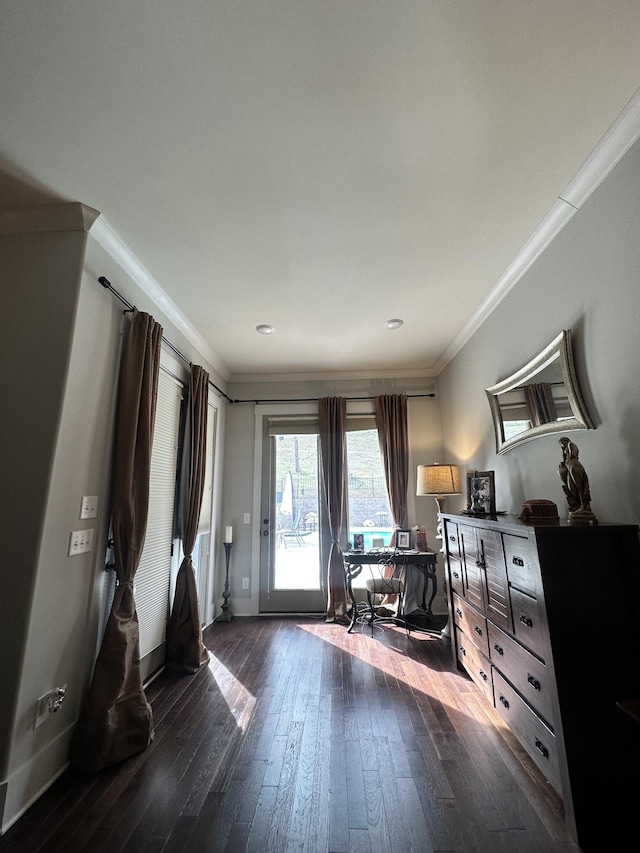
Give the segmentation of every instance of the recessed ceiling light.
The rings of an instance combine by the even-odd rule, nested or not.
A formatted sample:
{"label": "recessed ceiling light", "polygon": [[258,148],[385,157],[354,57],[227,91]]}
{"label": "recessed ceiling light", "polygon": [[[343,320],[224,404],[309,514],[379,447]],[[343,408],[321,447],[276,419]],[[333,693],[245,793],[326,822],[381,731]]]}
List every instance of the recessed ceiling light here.
{"label": "recessed ceiling light", "polygon": [[384,325],[388,329],[392,330],[400,328],[404,322],[401,318],[395,318],[394,319],[390,319],[386,321]]}
{"label": "recessed ceiling light", "polygon": [[263,335],[271,335],[275,330],[274,326],[267,324],[260,324],[256,327],[256,331]]}

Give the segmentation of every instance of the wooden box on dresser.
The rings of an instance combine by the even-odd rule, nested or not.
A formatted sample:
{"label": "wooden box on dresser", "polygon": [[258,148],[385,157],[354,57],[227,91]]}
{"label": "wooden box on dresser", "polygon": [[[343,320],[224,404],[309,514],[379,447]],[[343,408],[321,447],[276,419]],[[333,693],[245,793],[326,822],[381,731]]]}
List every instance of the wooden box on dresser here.
{"label": "wooden box on dresser", "polygon": [[638,582],[640,578],[640,549],[636,525],[570,525],[563,521],[531,524],[509,515],[480,517],[443,513],[442,518],[453,659],[476,682],[563,801],[568,832],[584,851],[634,851],[640,831],[640,726],[619,709],[617,700],[640,697]]}

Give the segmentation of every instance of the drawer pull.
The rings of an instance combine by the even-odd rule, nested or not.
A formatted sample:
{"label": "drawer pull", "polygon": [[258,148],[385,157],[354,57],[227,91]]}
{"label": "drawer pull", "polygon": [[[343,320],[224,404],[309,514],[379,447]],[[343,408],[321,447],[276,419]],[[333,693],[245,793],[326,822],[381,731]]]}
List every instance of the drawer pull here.
{"label": "drawer pull", "polygon": [[486,568],[484,560],[481,558],[475,561],[477,562],[475,563],[478,568],[482,569]]}
{"label": "drawer pull", "polygon": [[499,645],[498,644],[494,644],[494,649],[499,655],[503,656],[504,654],[503,648]]}
{"label": "drawer pull", "polygon": [[462,610],[460,608],[456,608],[456,615],[461,618],[462,618],[463,614]]}
{"label": "drawer pull", "polygon": [[483,632],[481,628],[480,627],[476,625],[475,627],[474,625],[474,631],[480,636],[482,636]]}
{"label": "drawer pull", "polygon": [[519,619],[520,622],[530,628],[533,627],[533,623],[530,617],[529,617],[524,614],[520,614]]}
{"label": "drawer pull", "polygon": [[539,681],[535,677],[530,674],[528,674],[528,678],[527,679],[528,683],[532,685],[535,690],[540,691],[541,689],[541,685]]}
{"label": "drawer pull", "polygon": [[513,556],[512,560],[513,564],[523,568],[524,565],[524,561],[521,557],[517,556]]}
{"label": "drawer pull", "polygon": [[482,670],[480,670],[479,673],[480,677],[486,682],[487,681],[487,677],[486,673]]}
{"label": "drawer pull", "polygon": [[454,577],[455,578],[459,580],[460,576],[458,572],[454,571],[452,573]]}
{"label": "drawer pull", "polygon": [[451,535],[450,534],[449,540],[454,543],[456,542],[456,540],[455,536]]}
{"label": "drawer pull", "polygon": [[535,745],[538,750],[545,758],[549,758],[549,751],[547,747],[536,737]]}
{"label": "drawer pull", "polygon": [[499,700],[507,710],[509,707],[509,702],[503,695],[499,695]]}
{"label": "drawer pull", "polygon": [[466,656],[466,650],[464,646],[460,646],[459,649],[460,653],[464,656]]}

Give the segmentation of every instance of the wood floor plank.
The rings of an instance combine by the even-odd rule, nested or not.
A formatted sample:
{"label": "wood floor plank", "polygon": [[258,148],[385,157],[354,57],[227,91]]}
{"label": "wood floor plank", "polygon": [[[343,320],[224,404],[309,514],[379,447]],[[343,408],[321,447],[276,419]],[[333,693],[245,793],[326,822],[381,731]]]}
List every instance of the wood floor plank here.
{"label": "wood floor plank", "polygon": [[155,738],[148,750],[96,775],[67,771],[0,840],[0,853],[243,853],[248,850],[263,853],[394,853],[399,850],[441,853],[581,853],[567,836],[560,799],[473,682],[453,668],[450,647],[437,637],[386,625],[381,631],[346,633],[345,626],[305,617],[260,617],[213,625],[203,633],[211,655],[208,664],[191,677],[164,670],[147,688],[154,715]]}

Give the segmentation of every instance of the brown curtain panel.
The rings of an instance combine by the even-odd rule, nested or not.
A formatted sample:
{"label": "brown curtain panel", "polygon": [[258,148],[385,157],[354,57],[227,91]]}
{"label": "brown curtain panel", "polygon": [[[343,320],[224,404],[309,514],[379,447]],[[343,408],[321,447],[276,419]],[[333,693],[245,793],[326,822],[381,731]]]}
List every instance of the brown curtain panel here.
{"label": "brown curtain panel", "polygon": [[554,422],[557,418],[557,412],[550,383],[532,383],[523,387],[524,391],[526,404],[530,419],[533,427],[547,423]]}
{"label": "brown curtain panel", "polygon": [[344,513],[345,493],[346,443],[346,399],[341,397],[323,398],[318,401],[319,412],[319,428],[321,452],[322,486],[326,503],[331,542],[328,560],[327,605],[326,618],[328,622],[339,621],[348,622],[348,613],[349,605],[346,587],[344,561],[340,543]]}
{"label": "brown curtain panel", "polygon": [[[375,416],[388,496],[394,524],[398,527],[404,528],[407,512],[408,467],[409,463],[408,438],[407,395],[383,395],[375,398]],[[391,544],[395,542],[395,534]]]}
{"label": "brown curtain panel", "polygon": [[191,369],[189,396],[181,460],[179,503],[180,534],[182,539],[184,556],[177,576],[173,607],[167,629],[167,666],[186,673],[194,673],[209,660],[208,651],[203,642],[196,583],[193,569],[192,554],[197,534],[206,473],[206,445],[208,402],[208,374],[201,366],[193,365]]}
{"label": "brown curtain panel", "polygon": [[145,749],[153,739],[152,711],[144,693],[140,669],[139,630],[133,590],[133,582],[143,548],[147,523],[151,454],[156,405],[162,329],[149,314],[134,310],[124,347],[120,371],[114,441],[112,479],[112,523],[117,583],[113,602],[89,691],[72,739],[70,760],[78,769],[95,771],[119,762]]}

